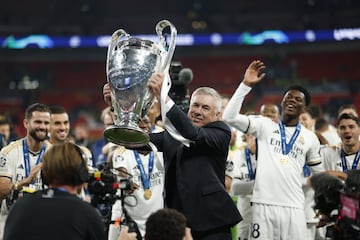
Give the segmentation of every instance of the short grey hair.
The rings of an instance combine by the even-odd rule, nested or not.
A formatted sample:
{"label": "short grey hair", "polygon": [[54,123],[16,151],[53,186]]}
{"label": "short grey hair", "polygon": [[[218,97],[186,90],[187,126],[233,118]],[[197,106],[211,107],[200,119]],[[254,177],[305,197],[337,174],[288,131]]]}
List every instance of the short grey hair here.
{"label": "short grey hair", "polygon": [[214,89],[210,87],[199,87],[192,93],[191,98],[196,95],[208,95],[214,97],[216,101],[216,112],[221,112],[222,106],[222,98],[220,94]]}

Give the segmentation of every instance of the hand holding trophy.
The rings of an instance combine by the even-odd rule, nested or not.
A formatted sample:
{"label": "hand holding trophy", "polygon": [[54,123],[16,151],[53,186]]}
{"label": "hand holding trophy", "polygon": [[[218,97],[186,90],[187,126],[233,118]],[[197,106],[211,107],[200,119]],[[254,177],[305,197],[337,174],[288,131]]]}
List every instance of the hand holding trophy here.
{"label": "hand holding trophy", "polygon": [[[159,72],[163,73],[169,66],[175,50],[177,31],[173,24],[167,20],[161,20],[156,26],[156,32],[160,39],[159,43],[155,43],[149,40],[145,40],[131,37],[127,32],[122,29],[115,31],[112,35],[111,41],[108,47],[106,67],[107,80],[110,86],[111,98],[111,104],[114,111],[114,125],[107,128],[104,132],[105,138],[110,142],[130,148],[139,148],[145,146],[149,141],[149,135],[137,126],[141,119],[148,111],[155,97],[147,91],[147,83],[152,74]],[[171,37],[168,46],[162,31],[168,27],[170,28]]]}

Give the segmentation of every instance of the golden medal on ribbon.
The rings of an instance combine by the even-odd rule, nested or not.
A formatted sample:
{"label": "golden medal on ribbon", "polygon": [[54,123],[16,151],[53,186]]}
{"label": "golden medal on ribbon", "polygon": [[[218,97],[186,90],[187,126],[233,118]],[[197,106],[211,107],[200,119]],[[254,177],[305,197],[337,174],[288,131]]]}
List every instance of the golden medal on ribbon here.
{"label": "golden medal on ribbon", "polygon": [[145,189],[144,192],[144,197],[147,201],[148,200],[151,198],[152,194],[151,190],[149,189]]}
{"label": "golden medal on ribbon", "polygon": [[287,164],[289,160],[288,156],[286,155],[281,155],[280,160],[281,163],[283,164]]}

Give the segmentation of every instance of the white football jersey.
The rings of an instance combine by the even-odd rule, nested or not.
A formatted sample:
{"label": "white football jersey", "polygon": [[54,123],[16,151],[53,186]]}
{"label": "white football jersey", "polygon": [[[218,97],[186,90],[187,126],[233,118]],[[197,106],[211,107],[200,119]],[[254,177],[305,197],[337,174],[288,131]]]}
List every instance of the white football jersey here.
{"label": "white football jersey", "polygon": [[[255,175],[256,169],[256,154],[249,154],[250,160],[251,168],[249,168],[246,158],[245,151],[246,146],[243,146],[233,151],[229,151],[227,162],[226,174],[233,178],[232,184],[249,183]],[[243,218],[241,222],[237,224],[238,234],[238,239],[247,239],[248,236],[252,213],[251,208],[251,202],[250,202],[252,194],[244,194],[242,191],[237,198],[237,207]],[[249,170],[251,170],[253,175],[251,179]]]}
{"label": "white football jersey", "polygon": [[[341,149],[340,147],[330,146],[324,146],[320,149],[320,153],[323,160],[325,170],[344,171],[344,167],[341,158]],[[351,170],[352,169],[356,154],[345,155],[347,170]],[[356,169],[360,169],[359,165],[358,163]]]}
{"label": "white football jersey", "polygon": [[[122,167],[128,170],[126,171],[133,176],[132,181],[138,185],[139,189],[135,190],[130,196],[125,198],[125,207],[129,215],[138,225],[139,229],[144,236],[145,232],[145,223],[150,214],[164,207],[164,202],[163,195],[165,174],[163,158],[161,153],[154,151],[154,162],[153,169],[150,175],[150,189],[152,193],[150,199],[144,199],[144,186],[142,180],[140,171],[133,150],[129,150],[119,146],[115,151],[113,155],[113,167],[116,169]],[[112,210],[112,220],[116,220],[122,213],[121,205],[121,201],[116,201]],[[144,155],[140,153],[139,154],[146,175],[148,175],[149,165],[149,158],[150,154]]]}
{"label": "white football jersey", "polygon": [[[239,179],[243,181],[250,181],[249,167],[246,160],[245,153],[245,146],[243,146],[235,150],[229,151],[228,158],[226,164],[226,175],[230,176],[230,177]],[[251,166],[252,174],[255,175],[256,167],[256,158],[255,154],[250,154],[250,162]]]}
{"label": "white football jersey", "polygon": [[[13,184],[14,183],[23,179],[26,178],[25,168],[25,164],[23,146],[23,138],[12,142],[1,150],[0,155],[0,177],[7,177],[11,179]],[[42,160],[38,160],[40,152],[35,154],[29,153],[30,170],[36,163]],[[33,185],[38,189],[35,190],[41,189],[42,184],[40,174],[39,174],[38,178],[34,181]],[[46,150],[52,145],[46,141]]]}
{"label": "white football jersey", "polygon": [[[26,178],[26,169],[24,157],[23,144],[23,139],[19,139],[10,143],[10,144],[1,149],[0,154],[0,177],[6,177],[11,179],[12,184],[23,179]],[[9,210],[11,202],[7,202],[7,201],[13,193],[13,191],[2,201],[0,215],[0,239],[2,239],[3,230],[4,226]],[[38,190],[42,188],[42,182],[40,172],[35,180],[29,187],[33,190]],[[40,161],[39,158],[40,152],[36,154],[29,153],[29,157],[30,169],[34,166]],[[51,145],[46,141],[46,149],[48,149]]]}
{"label": "white football jersey", "polygon": [[[316,135],[311,131],[302,126],[298,136],[286,160],[282,158],[281,135],[279,125],[268,118],[260,116],[249,116],[250,123],[248,132],[257,137],[258,143],[258,160],[256,172],[256,178],[253,193],[252,202],[274,205],[299,208],[304,209],[304,193],[302,189],[303,178],[303,167],[305,163],[310,166],[322,163],[319,153],[320,144]],[[288,143],[295,130],[296,127],[288,127],[284,126],[286,137],[286,143]]]}

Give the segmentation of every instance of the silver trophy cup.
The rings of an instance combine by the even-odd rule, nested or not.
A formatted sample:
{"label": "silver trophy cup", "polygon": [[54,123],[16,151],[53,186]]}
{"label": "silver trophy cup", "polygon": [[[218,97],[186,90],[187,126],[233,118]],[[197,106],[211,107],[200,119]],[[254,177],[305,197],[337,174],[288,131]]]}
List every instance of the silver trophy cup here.
{"label": "silver trophy cup", "polygon": [[[147,87],[147,83],[152,74],[156,72],[163,72],[170,64],[175,48],[177,31],[173,24],[166,20],[161,20],[156,26],[156,32],[159,38],[159,42],[155,43],[149,40],[145,40],[131,37],[127,32],[122,29],[115,31],[112,35],[111,41],[108,47],[106,67],[107,78],[111,91],[111,100],[114,111],[114,125],[110,126],[104,131],[104,135],[107,140],[113,143],[124,146],[127,148],[139,148],[145,146],[149,141],[149,135],[137,126],[140,120],[145,116],[153,102],[154,98],[148,91]],[[168,45],[162,31],[168,27],[170,28],[170,40]]]}

